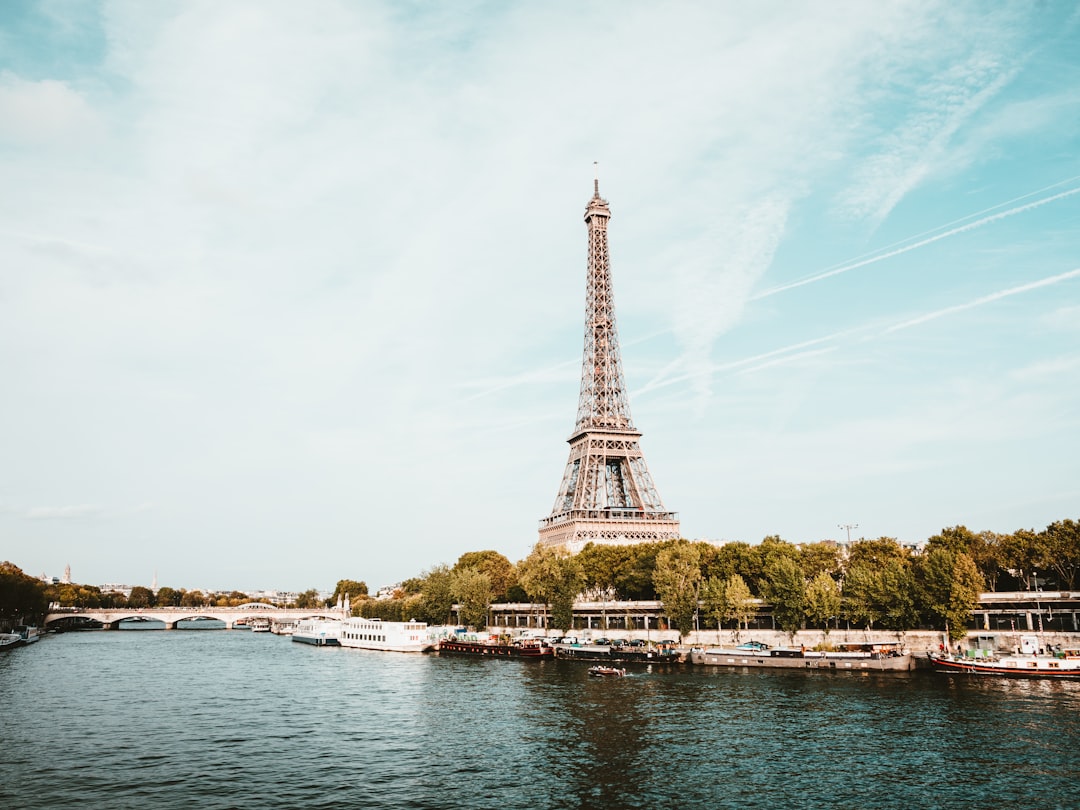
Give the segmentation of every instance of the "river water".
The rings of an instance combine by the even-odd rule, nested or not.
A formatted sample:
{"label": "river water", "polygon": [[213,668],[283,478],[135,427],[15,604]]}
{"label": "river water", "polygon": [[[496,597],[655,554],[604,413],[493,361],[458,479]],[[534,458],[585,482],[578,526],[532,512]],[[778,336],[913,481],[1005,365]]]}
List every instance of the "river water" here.
{"label": "river water", "polygon": [[268,633],[177,630],[139,633],[91,631],[64,634],[0,655],[0,808],[493,808],[617,808],[834,807],[961,808],[1013,804],[1027,808],[1080,807],[1080,682],[1049,682],[909,674],[818,673],[681,668],[633,670],[627,678],[590,680],[581,662],[486,660],[309,647]]}

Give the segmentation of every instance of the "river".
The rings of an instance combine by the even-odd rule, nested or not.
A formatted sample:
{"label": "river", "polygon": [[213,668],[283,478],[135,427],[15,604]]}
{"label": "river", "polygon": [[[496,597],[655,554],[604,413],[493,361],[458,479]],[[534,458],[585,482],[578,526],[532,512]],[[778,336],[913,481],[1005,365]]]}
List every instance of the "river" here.
{"label": "river", "polygon": [[875,674],[700,669],[633,669],[625,679],[589,679],[580,662],[487,660],[310,647],[268,633],[177,630],[139,633],[90,631],[61,634],[0,656],[0,808],[201,808],[604,808],[848,807],[959,808],[1014,804],[1033,808],[1080,807],[1080,683],[945,677],[931,673]]}

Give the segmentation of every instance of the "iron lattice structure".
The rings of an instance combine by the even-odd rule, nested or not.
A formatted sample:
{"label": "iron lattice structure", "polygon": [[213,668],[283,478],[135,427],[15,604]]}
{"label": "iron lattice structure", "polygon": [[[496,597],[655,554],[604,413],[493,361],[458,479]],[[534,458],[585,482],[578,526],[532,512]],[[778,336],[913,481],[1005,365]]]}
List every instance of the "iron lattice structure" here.
{"label": "iron lattice structure", "polygon": [[579,550],[588,542],[622,544],[659,541],[681,536],[677,513],[666,511],[651,477],[640,446],[641,432],[635,429],[631,419],[618,341],[608,246],[608,222],[611,216],[607,201],[599,196],[598,181],[594,181],[594,194],[587,205],[585,217],[588,233],[586,316],[581,386],[576,424],[571,438],[569,459],[552,512],[540,522],[539,536],[541,544]]}

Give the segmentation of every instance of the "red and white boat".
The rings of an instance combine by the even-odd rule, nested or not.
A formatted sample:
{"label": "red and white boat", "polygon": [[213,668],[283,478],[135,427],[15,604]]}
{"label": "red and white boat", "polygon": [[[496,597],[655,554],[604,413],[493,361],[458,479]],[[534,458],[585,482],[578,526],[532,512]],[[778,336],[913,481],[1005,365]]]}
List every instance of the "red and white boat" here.
{"label": "red and white boat", "polygon": [[998,653],[980,650],[969,650],[966,655],[945,651],[929,652],[928,656],[935,672],[944,673],[1017,677],[1054,678],[1080,678],[1080,649],[1059,649],[1049,653],[1042,652],[1038,636],[1020,636],[1020,645],[1014,653]]}

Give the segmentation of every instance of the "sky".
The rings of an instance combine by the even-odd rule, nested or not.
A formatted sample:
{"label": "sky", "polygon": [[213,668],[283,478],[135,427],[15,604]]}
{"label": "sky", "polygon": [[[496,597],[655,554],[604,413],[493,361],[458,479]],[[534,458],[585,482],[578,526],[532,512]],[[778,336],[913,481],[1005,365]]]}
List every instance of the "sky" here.
{"label": "sky", "polygon": [[245,590],[331,588],[341,578],[365,580],[373,591],[475,550],[494,549],[516,562],[528,555],[559,488],[577,409],[585,308],[586,206],[595,174],[612,211],[609,239],[621,347],[632,417],[659,494],[689,539],[808,542],[866,536],[921,541],[952,525],[1006,533],[1080,515],[1080,12],[1072,2],[591,2],[39,2],[0,3],[0,555],[32,574],[71,575],[76,582]]}

